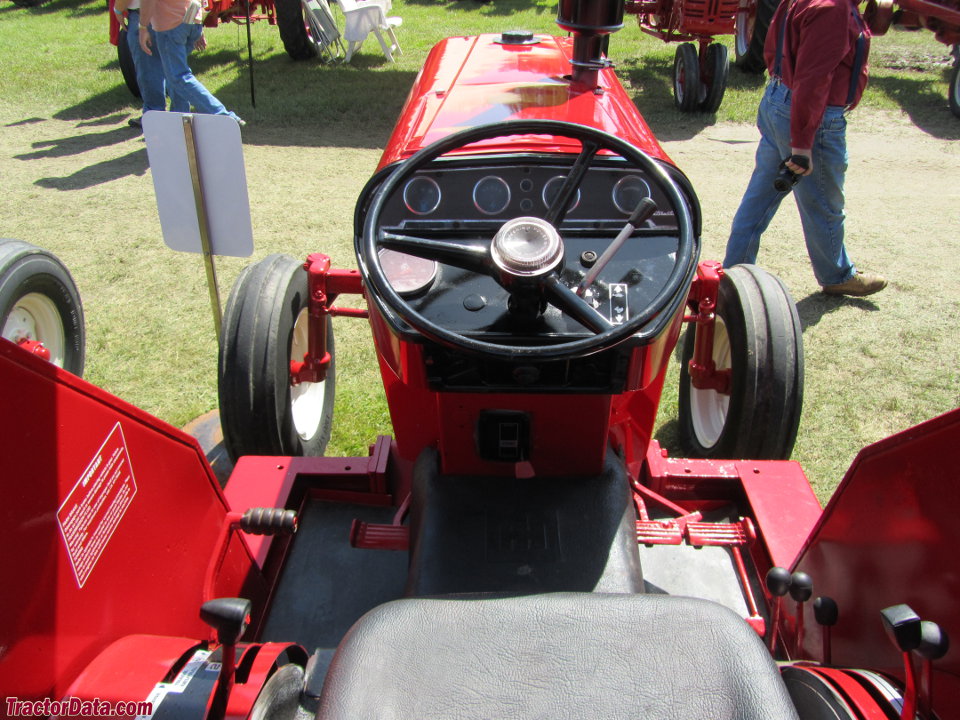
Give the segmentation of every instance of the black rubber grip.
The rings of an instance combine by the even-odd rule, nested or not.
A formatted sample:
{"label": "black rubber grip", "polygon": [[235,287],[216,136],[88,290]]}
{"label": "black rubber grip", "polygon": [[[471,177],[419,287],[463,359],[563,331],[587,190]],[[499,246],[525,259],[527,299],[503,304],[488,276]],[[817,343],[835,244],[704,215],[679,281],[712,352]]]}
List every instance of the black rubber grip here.
{"label": "black rubber grip", "polygon": [[243,516],[240,523],[241,529],[247,533],[257,535],[269,535],[292,534],[297,531],[298,524],[296,512],[282,508],[251,508]]}

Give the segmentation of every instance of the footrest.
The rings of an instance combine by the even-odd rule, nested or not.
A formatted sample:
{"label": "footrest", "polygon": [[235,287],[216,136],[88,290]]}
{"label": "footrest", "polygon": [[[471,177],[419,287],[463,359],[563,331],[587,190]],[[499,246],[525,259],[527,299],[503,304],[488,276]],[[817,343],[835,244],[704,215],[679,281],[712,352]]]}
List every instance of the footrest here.
{"label": "footrest", "polygon": [[692,522],[687,524],[688,541],[693,546],[741,546],[751,543],[756,537],[752,522],[747,518],[735,523],[716,523]]}
{"label": "footrest", "polygon": [[637,539],[638,543],[648,545],[679,545],[683,543],[683,530],[677,522],[672,520],[661,521],[657,520],[637,520],[636,525]]}
{"label": "footrest", "polygon": [[354,520],[351,526],[350,537],[350,543],[353,548],[363,549],[405,551],[409,549],[409,530],[407,526],[369,523],[358,520]]}

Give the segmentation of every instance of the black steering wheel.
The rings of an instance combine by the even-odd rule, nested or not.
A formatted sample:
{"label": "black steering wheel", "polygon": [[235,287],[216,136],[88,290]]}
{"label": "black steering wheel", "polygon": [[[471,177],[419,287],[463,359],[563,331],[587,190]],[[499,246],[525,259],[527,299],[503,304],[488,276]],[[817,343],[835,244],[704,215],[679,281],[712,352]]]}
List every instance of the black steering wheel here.
{"label": "black steering wheel", "polygon": [[[414,154],[393,171],[373,196],[357,246],[359,268],[365,284],[385,306],[422,335],[450,347],[473,354],[501,359],[552,360],[571,359],[607,349],[644,330],[644,326],[657,316],[666,323],[673,309],[684,303],[699,251],[690,212],[675,182],[652,157],[617,136],[585,126],[552,120],[521,120],[483,125],[447,136]],[[611,151],[658,183],[672,206],[678,224],[679,240],[674,267],[662,288],[645,307],[621,324],[614,324],[594,310],[583,298],[561,281],[560,271],[563,260],[563,243],[555,229],[560,226],[590,166],[600,150]],[[439,157],[480,141],[522,135],[540,135],[576,139],[582,147],[544,218],[520,218],[508,221],[493,239],[451,242],[384,230],[380,221],[388,200],[409,178]],[[590,330],[594,335],[569,341],[532,346],[500,344],[484,341],[446,329],[420,314],[393,289],[384,272],[377,252],[384,247],[493,277],[510,292],[533,285],[546,301]],[[543,260],[531,269],[528,257],[506,258],[518,244],[536,260]],[[501,238],[506,229],[511,237]]]}

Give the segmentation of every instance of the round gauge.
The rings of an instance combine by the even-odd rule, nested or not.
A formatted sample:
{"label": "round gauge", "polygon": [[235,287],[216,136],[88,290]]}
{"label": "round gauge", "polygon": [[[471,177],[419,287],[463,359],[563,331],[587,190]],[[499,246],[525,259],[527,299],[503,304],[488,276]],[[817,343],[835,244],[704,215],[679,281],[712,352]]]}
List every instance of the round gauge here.
{"label": "round gauge", "polygon": [[487,215],[497,214],[505,210],[511,199],[510,188],[504,179],[498,176],[486,176],[477,182],[473,190],[473,201],[476,209]]}
{"label": "round gauge", "polygon": [[628,215],[632,213],[642,199],[651,196],[650,187],[644,179],[636,175],[626,175],[615,183],[612,193],[612,199],[614,204],[619,211]]}
{"label": "round gauge", "polygon": [[441,198],[441,190],[436,181],[431,178],[423,176],[418,176],[410,180],[403,189],[403,200],[408,210],[418,215],[428,215],[438,208]]}
{"label": "round gauge", "polygon": [[[544,186],[542,193],[542,199],[545,206],[549,208],[557,196],[566,178],[565,176],[555,176],[548,181]],[[570,211],[576,208],[579,204],[581,198],[580,189],[578,188],[575,194],[572,205],[567,209]]]}
{"label": "round gauge", "polygon": [[381,266],[387,279],[396,292],[402,296],[414,295],[423,291],[431,285],[436,277],[438,270],[438,265],[436,261],[421,258],[390,249],[383,248],[378,251]]}

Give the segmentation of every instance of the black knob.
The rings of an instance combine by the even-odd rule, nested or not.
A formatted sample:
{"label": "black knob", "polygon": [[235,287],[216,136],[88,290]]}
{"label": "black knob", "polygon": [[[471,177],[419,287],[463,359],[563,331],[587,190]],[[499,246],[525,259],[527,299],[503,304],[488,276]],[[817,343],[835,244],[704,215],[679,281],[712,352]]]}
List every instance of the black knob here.
{"label": "black knob", "polygon": [[242,598],[218,598],[207,602],[202,605],[200,611],[200,618],[217,631],[219,643],[223,645],[235,645],[246,629],[249,623],[252,604],[250,600]]}
{"label": "black knob", "polygon": [[789,590],[791,581],[791,576],[789,571],[782,567],[774,566],[767,572],[765,580],[767,588],[772,595],[779,597],[786,595]]}
{"label": "black knob", "polygon": [[936,660],[941,658],[948,652],[950,644],[948,634],[935,623],[931,621],[921,621],[921,641],[917,651],[920,656],[927,660]]}
{"label": "black knob", "polygon": [[888,636],[897,648],[904,652],[912,651],[920,646],[922,639],[921,619],[908,605],[903,604],[881,609],[881,618]]}
{"label": "black knob", "polygon": [[818,624],[822,626],[832,626],[837,623],[839,612],[837,604],[833,599],[827,596],[820,596],[815,599],[813,603],[814,616]]}
{"label": "black knob", "polygon": [[792,574],[789,591],[791,596],[796,602],[806,602],[812,596],[813,586],[813,582],[810,576],[806,573],[798,571]]}

